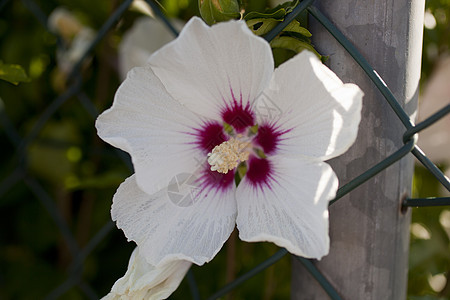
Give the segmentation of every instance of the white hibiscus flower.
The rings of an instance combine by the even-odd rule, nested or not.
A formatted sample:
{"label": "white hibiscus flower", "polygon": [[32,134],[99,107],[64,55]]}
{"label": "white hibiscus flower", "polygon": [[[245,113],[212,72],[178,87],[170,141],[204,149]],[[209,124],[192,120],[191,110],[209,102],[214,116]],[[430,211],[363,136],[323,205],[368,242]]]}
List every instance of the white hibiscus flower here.
{"label": "white hibiscus flower", "polygon": [[[201,265],[211,260],[220,249],[237,224],[240,238],[245,241],[271,241],[296,255],[319,259],[329,252],[328,219],[328,201],[334,197],[338,187],[338,179],[329,165],[324,162],[345,152],[355,140],[360,119],[362,92],[356,85],[342,83],[338,77],[320,62],[314,54],[304,51],[275,70],[270,46],[266,41],[252,34],[243,21],[232,21],[208,27],[199,18],[193,18],[186,25],[178,38],[152,55],[145,67],[134,68],[117,91],[113,105],[99,117],[96,124],[99,136],[107,142],[130,153],[136,172],[120,186],[113,199],[112,216],[128,238],[138,244],[141,254],[150,264],[159,265],[173,260],[182,259]],[[190,202],[181,204],[173,197],[172,188],[181,188],[180,193],[187,187],[191,189]],[[191,174],[186,181],[189,185],[175,186],[171,184],[182,174]],[[237,169],[243,177],[237,187],[235,181]]]}
{"label": "white hibiscus flower", "polygon": [[191,265],[190,262],[180,260],[171,262],[161,267],[156,267],[149,264],[146,261],[139,253],[138,247],[133,252],[131,256],[126,274],[114,284],[110,293],[101,299],[104,300],[120,300],[143,299],[150,300],[165,299],[171,295],[178,287]]}
{"label": "white hibiscus flower", "polygon": [[[145,65],[151,54],[166,44],[174,39],[174,35],[162,21],[147,17],[141,17],[135,21],[131,29],[126,32],[119,46],[119,58],[118,62],[120,75],[122,79],[125,79],[127,72],[131,70],[134,67]],[[176,19],[171,20],[171,22],[176,29],[181,30],[185,23]]]}

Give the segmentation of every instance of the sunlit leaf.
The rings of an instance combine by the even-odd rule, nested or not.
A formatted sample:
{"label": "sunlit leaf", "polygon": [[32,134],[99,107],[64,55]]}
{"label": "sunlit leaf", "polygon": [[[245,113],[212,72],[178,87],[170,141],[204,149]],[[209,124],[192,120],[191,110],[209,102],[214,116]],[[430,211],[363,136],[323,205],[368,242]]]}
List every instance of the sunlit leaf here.
{"label": "sunlit leaf", "polygon": [[284,31],[291,32],[295,32],[300,34],[308,38],[312,36],[312,35],[306,28],[302,27],[298,21],[296,20],[294,20],[286,26],[283,30]]}
{"label": "sunlit leaf", "polygon": [[274,39],[270,44],[272,48],[282,48],[290,50],[299,53],[305,49],[310,51],[314,53],[321,59],[322,57],[314,48],[311,44],[304,42],[292,37],[286,36],[279,36]]}
{"label": "sunlit leaf", "polygon": [[253,33],[259,36],[261,36],[267,33],[273,29],[279,22],[278,20],[269,18],[269,19],[260,18],[256,18],[248,21],[247,22],[248,27],[252,30]]}
{"label": "sunlit leaf", "polygon": [[245,20],[260,19],[270,19],[283,20],[286,14],[286,10],[284,8],[280,8],[282,9],[279,9],[274,12],[267,13],[253,12],[248,13],[244,18]]}
{"label": "sunlit leaf", "polygon": [[4,64],[1,60],[0,63],[0,79],[7,81],[13,84],[17,85],[21,82],[29,82],[30,80],[25,71],[20,65],[12,64]]}
{"label": "sunlit leaf", "polygon": [[298,5],[299,1],[295,0],[295,1],[286,2],[275,7],[276,8],[266,10],[265,12],[257,12],[253,11],[246,14],[244,17],[245,20],[260,19],[275,19],[281,21],[284,19],[285,15],[291,12]]}
{"label": "sunlit leaf", "polygon": [[[266,19],[264,18],[255,18],[257,19],[252,19],[247,22],[248,27],[252,30],[254,34],[260,36],[264,35],[272,30],[275,26],[281,22],[281,21],[271,18]],[[294,20],[286,26],[283,30],[283,32],[292,32],[297,33],[307,38],[311,37],[311,33],[305,28],[301,26],[299,22]]]}

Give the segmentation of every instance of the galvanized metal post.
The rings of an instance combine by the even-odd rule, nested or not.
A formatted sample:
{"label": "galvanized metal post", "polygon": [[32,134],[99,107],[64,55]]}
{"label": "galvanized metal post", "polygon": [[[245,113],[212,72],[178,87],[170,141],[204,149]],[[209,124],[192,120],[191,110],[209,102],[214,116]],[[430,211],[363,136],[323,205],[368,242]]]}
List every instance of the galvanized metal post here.
{"label": "galvanized metal post", "polygon": [[[413,156],[408,155],[340,200],[330,207],[330,227],[331,249],[330,254],[315,264],[335,288],[343,299],[393,299],[406,299],[410,212],[401,212],[401,199],[410,193],[413,169]],[[357,48],[385,81],[408,114],[412,114],[416,111],[420,70],[424,7],[424,0],[388,0],[384,1],[332,0],[321,0],[314,3],[344,34]],[[356,82],[364,91],[362,119],[356,143],[347,153],[330,162],[340,179],[340,185],[345,184],[401,147],[404,127],[374,85],[337,41],[318,23],[310,20],[314,43],[321,53],[330,56],[328,64],[344,82]],[[298,262],[294,259],[292,278],[292,299],[328,299],[326,293]]]}

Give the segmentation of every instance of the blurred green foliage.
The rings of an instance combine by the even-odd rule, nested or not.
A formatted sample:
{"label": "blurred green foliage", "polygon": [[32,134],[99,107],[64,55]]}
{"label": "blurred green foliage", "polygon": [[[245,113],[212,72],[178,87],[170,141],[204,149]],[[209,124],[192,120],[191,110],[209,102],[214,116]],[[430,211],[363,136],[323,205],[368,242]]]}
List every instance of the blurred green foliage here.
{"label": "blurred green foliage", "polygon": [[20,82],[29,82],[30,78],[28,77],[23,69],[20,65],[8,64],[4,64],[0,59],[0,79],[7,81],[16,85]]}
{"label": "blurred green foliage", "polygon": [[[424,208],[414,208],[412,213],[408,285],[409,299],[419,300],[444,299],[450,299],[450,282],[447,281],[450,269],[450,207],[426,207]],[[413,196],[422,198],[433,196],[444,196],[444,191],[440,184],[424,167],[417,165],[414,176],[413,185]],[[448,166],[440,165],[441,169],[443,170]]]}
{"label": "blurred green foliage", "polygon": [[[94,108],[99,112],[109,107],[120,81],[117,68],[117,48],[123,34],[141,14],[128,10],[95,49],[90,59],[81,69],[83,93],[69,98],[47,121],[36,138],[20,149],[21,138],[28,136],[42,113],[62,94],[66,92],[71,83],[66,81],[67,75],[58,64],[57,50],[66,47],[64,41],[50,32],[39,16],[47,16],[57,7],[66,7],[85,25],[97,31],[122,1],[60,0],[0,1],[0,58],[4,63],[22,66],[32,81],[16,86],[0,79],[0,155],[0,299],[42,299],[63,285],[72,274],[77,274],[94,289],[97,296],[103,296],[109,291],[113,283],[125,273],[129,256],[134,247],[132,243],[128,243],[120,230],[114,229],[88,254],[82,268],[74,269],[73,261],[74,257],[46,205],[30,187],[29,178],[37,180],[54,202],[58,213],[64,220],[80,248],[85,247],[104,226],[110,222],[110,208],[112,196],[120,183],[131,174],[128,157],[120,155],[97,137],[94,126],[94,119],[89,112]],[[428,231],[430,238],[426,240],[412,236],[411,243],[409,286],[410,299],[436,299],[449,296],[448,287],[439,293],[430,287],[430,276],[442,274],[447,276],[450,265],[448,232],[438,220],[446,209],[438,208],[414,210],[413,220]],[[229,281],[244,273],[277,251],[277,247],[269,243],[244,243],[234,236],[211,263],[193,269],[202,298],[212,294]],[[226,299],[288,299],[290,292],[290,258],[287,256],[234,291]],[[424,44],[423,77],[428,77],[438,56],[433,54],[438,48],[438,54],[447,53],[449,45],[449,24],[450,0],[433,0],[427,2],[427,9],[435,16],[437,23],[435,29],[425,29]],[[197,0],[160,0],[166,15],[186,20],[198,14]],[[418,169],[415,176],[416,196],[435,196],[438,192],[438,185],[425,170]],[[83,286],[75,284],[57,295],[61,299],[87,299]],[[242,3],[246,11],[265,12],[267,1],[249,0]],[[187,282],[183,283],[170,299],[187,299],[190,292]],[[83,99],[93,104],[89,106]]]}
{"label": "blurred green foliage", "polygon": [[[412,216],[408,285],[408,299],[415,300],[425,300],[450,299],[450,232],[449,228],[450,216],[450,207],[428,207],[426,208],[414,208]],[[423,49],[421,83],[422,87],[442,59],[450,56],[450,0],[427,0],[423,41]],[[413,183],[413,197],[419,197],[448,196],[437,180],[422,166],[416,165]],[[450,167],[448,160],[438,165],[443,171]],[[450,156],[450,150],[447,150]]]}
{"label": "blurred green foliage", "polygon": [[426,9],[425,24],[428,25],[424,27],[423,46],[422,71],[422,82],[425,82],[435,66],[439,59],[446,57],[450,54],[450,0],[426,0]]}

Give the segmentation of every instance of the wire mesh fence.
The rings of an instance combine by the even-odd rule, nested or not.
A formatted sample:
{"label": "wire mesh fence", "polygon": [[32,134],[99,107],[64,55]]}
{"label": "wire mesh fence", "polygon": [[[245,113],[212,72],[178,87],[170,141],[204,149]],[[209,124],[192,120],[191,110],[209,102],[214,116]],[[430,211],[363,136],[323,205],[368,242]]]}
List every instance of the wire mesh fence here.
{"label": "wire mesh fence", "polygon": [[[115,177],[104,177],[105,184],[117,184],[132,168],[129,157],[124,153],[110,149],[104,149],[95,141],[86,146],[76,138],[61,139],[67,144],[55,144],[55,136],[71,135],[71,129],[64,129],[63,122],[54,122],[69,111],[73,118],[81,118],[87,122],[84,131],[91,131],[90,136],[95,136],[93,122],[98,114],[99,98],[113,98],[109,93],[96,91],[96,102],[87,95],[92,94],[92,86],[84,79],[85,75],[92,67],[88,62],[93,59],[97,47],[109,47],[102,42],[127,11],[133,0],[126,0],[118,4],[101,26],[80,57],[74,63],[65,77],[65,83],[59,96],[54,99],[41,103],[37,106],[43,109],[38,118],[24,126],[25,119],[20,117],[6,106],[0,108],[0,118],[2,133],[9,144],[4,146],[14,154],[12,159],[5,161],[1,171],[0,195],[3,199],[33,195],[28,201],[38,201],[50,217],[52,224],[46,226],[62,239],[59,246],[67,250],[68,257],[61,258],[64,271],[54,288],[46,294],[46,299],[58,299],[75,287],[88,299],[98,299],[97,289],[86,278],[84,269],[92,267],[89,263],[89,255],[111,235],[114,225],[111,220],[91,227],[96,230],[88,234],[89,238],[76,236],[74,226],[82,227],[84,214],[91,215],[102,210],[103,221],[109,212],[108,204],[111,198],[111,191],[102,196],[109,200],[100,205],[94,205],[92,198],[100,193],[87,193],[80,203],[76,192],[70,195],[73,199],[69,204],[80,212],[75,223],[65,213],[68,209],[61,199],[69,196],[61,191],[58,196],[48,192],[48,184],[44,184],[34,167],[42,159],[40,154],[47,149],[57,149],[48,159],[57,161],[60,149],[73,160],[70,169],[80,161],[79,155],[88,155],[93,162],[85,167],[97,170],[108,167],[99,158],[104,156],[115,157],[117,163],[122,164],[119,174]],[[388,87],[366,60],[341,32],[313,4],[314,0],[303,0],[283,21],[264,37],[268,42],[278,34],[299,14],[305,11],[323,25],[350,54],[360,66],[378,89],[404,126],[403,145],[392,154],[346,184],[340,187],[335,198],[330,202],[330,206],[350,192],[410,153],[416,157],[446,189],[450,191],[450,182],[434,163],[430,161],[417,145],[417,133],[430,126],[450,113],[450,105],[446,106],[416,126],[400,105]],[[254,276],[276,263],[289,253],[284,249],[280,249],[272,256],[220,289],[207,299],[216,299],[225,295]],[[34,0],[24,0],[11,3],[5,0],[0,3],[0,14],[7,14],[12,5],[22,5],[40,24],[45,31],[51,32],[48,26],[48,17]],[[318,282],[332,299],[341,299],[333,287],[310,261],[300,257],[296,257]],[[450,197],[437,197],[422,199],[404,198],[403,207],[418,206],[450,205]],[[193,272],[189,271],[186,280],[189,285],[193,299],[200,299],[200,293]],[[157,17],[162,19],[171,31],[176,35],[176,30],[154,2],[147,1]],[[78,179],[69,176],[63,183],[67,186],[78,186],[73,190],[89,188],[89,182],[78,183]],[[60,127],[61,132],[56,135],[47,129],[49,125],[55,127],[54,131]],[[61,37],[52,33],[55,43],[61,47]],[[7,103],[11,103],[11,99],[2,99]],[[126,262],[122,259],[121,263],[126,267]],[[90,70],[95,73],[102,70]],[[32,224],[28,230],[33,231]],[[62,190],[61,187],[51,190]],[[17,189],[26,189],[26,192]],[[45,253],[50,256],[54,253]]]}

